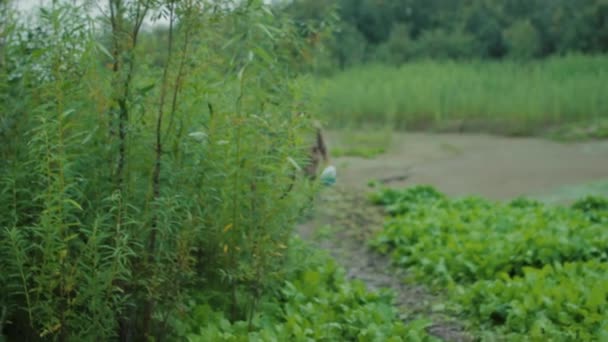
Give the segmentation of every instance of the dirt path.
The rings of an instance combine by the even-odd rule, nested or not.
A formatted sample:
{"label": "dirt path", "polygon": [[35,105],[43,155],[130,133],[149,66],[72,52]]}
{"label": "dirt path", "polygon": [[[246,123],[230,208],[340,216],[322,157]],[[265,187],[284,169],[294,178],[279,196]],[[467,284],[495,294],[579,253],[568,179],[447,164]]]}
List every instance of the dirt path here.
{"label": "dirt path", "polygon": [[341,186],[326,190],[318,199],[313,219],[299,226],[299,234],[307,240],[312,241],[320,248],[327,250],[346,271],[348,278],[363,281],[369,290],[390,289],[395,293],[394,304],[399,310],[401,319],[405,322],[420,318],[431,319],[432,324],[427,330],[432,334],[446,341],[472,341],[455,314],[434,309],[441,305],[444,300],[440,294],[434,294],[419,284],[405,282],[408,273],[391,266],[387,258],[369,249],[366,243],[377,229],[381,228],[384,217],[380,207],[370,206],[364,193],[351,191]]}
{"label": "dirt path", "polygon": [[[326,190],[321,196],[313,219],[299,227],[300,235],[329,251],[346,270],[349,278],[362,280],[370,289],[389,288],[396,292],[395,303],[402,313],[402,319],[406,321],[420,317],[429,317],[434,323],[429,329],[430,333],[447,341],[471,341],[457,315],[443,309],[441,294],[433,293],[419,284],[404,282],[408,274],[391,267],[387,259],[369,250],[366,242],[374,232],[382,227],[383,215],[378,208],[369,205],[366,199],[367,183],[371,180],[386,180],[389,186],[402,187],[417,184],[430,184],[450,196],[479,195],[497,200],[511,198],[523,195],[527,196],[552,193],[553,189],[566,185],[586,183],[608,178],[608,142],[592,142],[572,144],[563,144],[532,138],[507,138],[479,135],[393,134],[391,147],[386,153],[373,159],[346,157],[338,158],[333,162],[338,168],[338,183],[334,188]],[[330,134],[330,145],[340,139],[340,133]],[[594,187],[587,186],[585,192]]]}

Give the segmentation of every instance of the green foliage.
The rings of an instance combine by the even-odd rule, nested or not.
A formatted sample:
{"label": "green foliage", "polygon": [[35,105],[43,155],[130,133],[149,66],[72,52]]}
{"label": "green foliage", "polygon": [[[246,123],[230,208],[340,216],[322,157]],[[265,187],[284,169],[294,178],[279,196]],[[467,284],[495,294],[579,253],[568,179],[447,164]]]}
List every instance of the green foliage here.
{"label": "green foliage", "polygon": [[367,49],[365,38],[356,28],[351,25],[343,25],[339,32],[336,33],[335,40],[341,42],[335,46],[333,53],[339,67],[344,68],[353,66],[361,63],[366,59]]}
{"label": "green foliage", "polygon": [[391,304],[391,294],[386,292],[374,293],[366,291],[362,283],[346,281],[344,273],[327,255],[317,252],[295,240],[290,250],[289,273],[283,286],[279,287],[275,296],[264,298],[260,305],[263,309],[256,315],[250,325],[244,321],[230,322],[225,318],[225,314],[214,310],[203,302],[193,307],[189,322],[193,330],[188,336],[188,341],[389,341],[434,341],[424,330],[428,323],[423,321],[412,322],[406,325],[399,321],[396,311]]}
{"label": "green foliage", "polygon": [[[391,126],[398,129],[445,128],[458,131],[469,130],[508,134],[530,134],[545,133],[551,126],[572,124],[577,122],[600,121],[608,110],[608,102],[605,98],[606,88],[606,57],[568,56],[536,62],[521,63],[512,61],[492,62],[474,62],[424,61],[409,63],[398,68],[384,65],[371,65],[351,69],[328,78],[317,79],[315,86],[324,91],[314,98],[328,123],[334,127],[344,127]],[[602,136],[602,125],[596,129],[585,130],[581,133],[586,136]]]}
{"label": "green foliage", "polygon": [[607,199],[591,197],[580,200],[568,208],[547,206],[539,202],[521,198],[505,204],[494,203],[478,198],[451,200],[429,187],[419,186],[405,190],[383,190],[375,195],[374,201],[387,207],[392,215],[371,244],[382,253],[388,253],[397,265],[410,268],[417,277],[435,285],[447,285],[452,291],[452,298],[480,329],[488,330],[512,340],[601,340],[607,336],[608,299],[605,286],[608,275],[608,233],[605,228],[608,212]]}
{"label": "green foliage", "polygon": [[537,56],[540,52],[540,36],[536,29],[529,20],[524,21],[518,21],[506,30],[505,37],[509,50],[509,55],[517,59],[529,59]]}
{"label": "green foliage", "polygon": [[591,196],[587,196],[589,197],[584,198],[573,203],[572,208],[580,210],[587,213],[595,213],[598,211],[608,211],[608,199],[599,197]]}
{"label": "green foliage", "polygon": [[349,156],[367,158],[372,158],[384,153],[390,147],[392,134],[389,130],[378,130],[374,132],[356,131],[348,131],[344,130],[334,134],[336,138],[332,145],[330,147],[332,157]]}
{"label": "green foliage", "polygon": [[[303,59],[307,63],[301,63],[297,66],[298,70],[305,71],[311,71],[318,74],[324,74],[330,72],[335,66],[333,46],[332,42],[337,38],[334,34],[338,33],[339,36],[352,38],[351,34],[343,35],[336,31],[341,31],[338,27],[339,18],[336,12],[336,7],[334,1],[322,1],[292,0],[286,1],[278,0],[272,2],[274,10],[279,14],[286,14],[295,26],[300,37],[304,38],[309,43],[302,53]],[[357,46],[351,42],[346,42],[347,49]]]}
{"label": "green foliage", "polygon": [[[3,142],[0,153],[0,327],[9,339],[42,340],[102,340],[171,339],[175,336],[172,320],[188,302],[193,290],[220,291],[226,300],[216,307],[228,311],[230,320],[251,320],[261,297],[281,280],[289,236],[310,187],[296,175],[293,163],[305,163],[305,138],[310,126],[307,118],[294,114],[305,110],[306,97],[291,65],[301,63],[300,52],[306,45],[291,20],[275,13],[260,1],[249,1],[236,6],[230,1],[217,1],[210,7],[203,1],[164,1],[114,0],[101,2],[109,17],[90,19],[86,6],[77,6],[68,1],[55,1],[41,9],[32,27],[17,21],[10,11],[2,11],[0,35],[0,136]],[[162,18],[169,25],[151,33],[139,30],[145,18]]]}
{"label": "green foliage", "polygon": [[[386,42],[380,45],[376,50],[375,59],[385,61],[391,64],[399,65],[410,59],[415,55],[415,43],[411,40],[408,25],[400,24],[393,28],[389,37]],[[358,63],[358,60],[354,61]]]}
{"label": "green foliage", "polygon": [[413,210],[416,206],[423,205],[441,200],[446,200],[445,196],[430,186],[417,186],[407,191],[401,191],[389,188],[383,189],[373,193],[370,195],[370,199],[374,204],[384,206],[389,214],[394,215],[403,214]]}
{"label": "green foliage", "polygon": [[412,0],[390,1],[364,0],[298,0],[289,1],[291,12],[298,17],[312,19],[318,17],[321,8],[338,7],[338,14],[341,18],[339,39],[331,40],[329,44],[336,66],[343,68],[355,64],[372,62],[399,63],[419,58],[467,58],[500,59],[506,57],[518,59],[527,59],[575,52],[596,54],[608,51],[606,29],[608,14],[608,3],[604,0],[590,0],[575,2],[567,0],[524,0],[502,1],[470,0]]}
{"label": "green foliage", "polygon": [[495,328],[510,339],[535,341],[544,340],[567,341],[600,341],[608,338],[608,326],[605,321],[608,316],[608,289],[605,285],[608,280],[608,263],[591,260],[593,261],[546,265],[541,268],[525,268],[521,277],[480,281],[465,290],[458,300],[465,312],[480,323],[483,328]]}
{"label": "green foliage", "polygon": [[418,39],[414,42],[410,48],[412,51],[410,59],[416,58],[447,59],[464,59],[473,57],[476,50],[474,43],[474,37],[466,32],[453,31],[453,32],[442,29],[437,29],[423,32]]}
{"label": "green foliage", "polygon": [[[402,265],[419,265],[420,275],[437,282],[470,282],[480,279],[491,279],[503,274],[520,276],[524,267],[539,266],[560,262],[608,258],[603,248],[608,240],[608,234],[595,217],[581,211],[545,206],[537,202],[520,199],[507,204],[497,204],[476,198],[467,198],[459,200],[449,200],[429,187],[416,187],[402,192],[394,191],[384,191],[379,199],[395,217],[387,222],[383,231],[374,241],[375,246],[386,252],[393,250],[394,261]],[[577,208],[584,204],[576,204]]]}
{"label": "green foliage", "polygon": [[592,196],[588,196],[584,198],[579,200],[578,200],[571,205],[573,209],[582,211],[587,217],[591,221],[597,223],[608,223],[608,199],[602,197]]}

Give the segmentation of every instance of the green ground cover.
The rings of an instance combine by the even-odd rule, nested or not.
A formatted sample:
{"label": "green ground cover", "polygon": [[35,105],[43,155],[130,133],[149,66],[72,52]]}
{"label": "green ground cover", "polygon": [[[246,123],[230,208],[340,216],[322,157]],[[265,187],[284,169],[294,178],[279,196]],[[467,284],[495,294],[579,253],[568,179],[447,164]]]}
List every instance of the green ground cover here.
{"label": "green ground cover", "polygon": [[608,289],[605,285],[608,280],[608,230],[608,200],[598,197],[586,197],[567,207],[550,206],[532,200],[518,199],[508,203],[495,203],[479,198],[450,199],[430,187],[421,186],[406,190],[383,190],[372,197],[375,203],[383,205],[391,216],[371,244],[380,252],[389,254],[397,265],[411,269],[417,278],[430,284],[449,288],[453,301],[460,310],[470,318],[479,335],[491,339],[500,336],[511,340],[576,341],[605,340],[608,336]]}
{"label": "green ground cover", "polygon": [[261,308],[250,322],[242,321],[230,322],[227,313],[213,309],[218,307],[217,303],[210,305],[209,296],[199,295],[199,301],[189,308],[187,324],[181,328],[189,341],[360,341],[437,341],[424,330],[430,323],[421,319],[405,324],[399,320],[397,311],[392,305],[392,294],[388,292],[373,293],[366,290],[363,283],[347,281],[344,272],[328,255],[305,244],[300,239],[294,239],[291,243],[284,284],[262,299],[260,304]]}

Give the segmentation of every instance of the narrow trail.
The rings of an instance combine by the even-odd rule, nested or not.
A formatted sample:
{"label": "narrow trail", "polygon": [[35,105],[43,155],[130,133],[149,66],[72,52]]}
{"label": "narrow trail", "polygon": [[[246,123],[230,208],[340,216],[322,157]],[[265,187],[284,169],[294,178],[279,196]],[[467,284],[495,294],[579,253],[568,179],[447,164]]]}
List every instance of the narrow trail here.
{"label": "narrow trail", "polygon": [[[445,299],[442,294],[432,293],[423,285],[405,281],[407,277],[406,271],[393,268],[387,258],[376,253],[368,248],[367,242],[376,231],[382,228],[384,217],[381,208],[375,207],[368,202],[366,184],[371,180],[385,179],[389,186],[401,187],[416,184],[430,184],[451,196],[480,195],[496,200],[506,199],[524,195],[528,196],[548,194],[560,186],[592,182],[608,178],[608,142],[593,142],[574,144],[564,144],[529,138],[514,139],[479,135],[468,135],[397,134],[393,139],[392,147],[385,154],[373,159],[345,157],[334,161],[338,168],[338,184],[333,188],[325,189],[319,198],[312,219],[298,227],[299,235],[328,251],[346,271],[348,278],[362,280],[370,290],[390,288],[396,293],[395,304],[399,309],[402,320],[407,321],[422,317],[431,319],[433,323],[428,329],[429,333],[446,341],[472,341],[459,317],[444,308]],[[330,135],[330,140],[340,140],[339,134]]]}
{"label": "narrow trail", "polygon": [[392,267],[388,258],[369,249],[366,242],[376,230],[382,227],[383,215],[380,208],[370,206],[364,194],[337,188],[325,192],[318,200],[313,219],[298,226],[299,235],[322,249],[327,250],[346,271],[349,279],[362,281],[369,290],[391,289],[395,294],[394,304],[399,310],[401,319],[405,322],[424,317],[431,319],[433,323],[428,329],[429,333],[446,341],[455,341],[459,342],[472,341],[456,318],[442,312],[434,312],[432,308],[444,302],[440,295],[433,294],[422,285],[404,282],[407,275],[404,271]]}

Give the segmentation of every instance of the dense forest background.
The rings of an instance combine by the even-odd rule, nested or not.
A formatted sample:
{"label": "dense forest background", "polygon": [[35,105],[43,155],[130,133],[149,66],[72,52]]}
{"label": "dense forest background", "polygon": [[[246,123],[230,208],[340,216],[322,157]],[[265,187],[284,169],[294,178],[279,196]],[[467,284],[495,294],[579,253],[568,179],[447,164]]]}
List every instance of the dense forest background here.
{"label": "dense forest background", "polygon": [[336,26],[336,33],[329,45],[327,57],[340,68],[372,61],[400,64],[413,59],[423,58],[454,59],[499,59],[506,58],[527,59],[574,53],[594,54],[608,52],[608,0],[523,0],[501,1],[475,0],[406,0],[394,1],[372,0],[296,0],[286,5],[287,9],[296,19],[301,21],[318,20],[333,12],[343,20]]}

